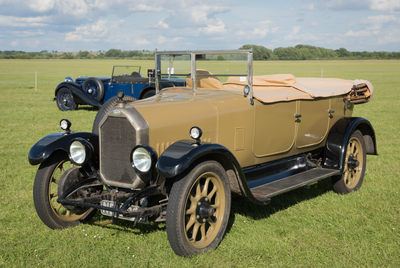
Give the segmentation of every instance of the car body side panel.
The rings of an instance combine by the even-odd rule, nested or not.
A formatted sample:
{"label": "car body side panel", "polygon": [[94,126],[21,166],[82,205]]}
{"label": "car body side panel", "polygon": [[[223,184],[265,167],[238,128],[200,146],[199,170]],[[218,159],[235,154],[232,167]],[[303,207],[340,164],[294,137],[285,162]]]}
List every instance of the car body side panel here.
{"label": "car body side panel", "polygon": [[[345,112],[343,100],[341,96],[323,99],[320,105],[313,103],[319,101],[299,103],[302,101],[282,102],[270,104],[264,104],[256,100],[253,105],[239,93],[222,90],[207,90],[199,89],[195,91],[185,88],[169,88],[152,98],[131,103],[141,113],[149,125],[150,133],[150,144],[160,156],[164,150],[177,140],[187,139],[189,135],[189,129],[194,126],[200,127],[203,131],[202,141],[220,144],[230,150],[242,168],[271,161],[324,147],[326,142],[328,125],[333,125],[339,119],[351,114],[351,110]],[[307,111],[307,124],[311,124],[315,132],[303,133],[319,137],[303,141],[302,146],[296,146],[297,129],[301,127],[302,121],[297,122],[294,113],[301,112],[299,106],[303,105],[303,111]],[[336,109],[331,118],[328,112],[329,108]],[[314,107],[318,107],[320,111],[312,112]],[[257,112],[261,112],[258,118]]]}
{"label": "car body side panel", "polygon": [[147,85],[148,84],[132,84],[112,83],[106,83],[105,86],[105,93],[103,101],[103,103],[107,101],[109,99],[117,95],[117,92],[122,90],[123,91],[125,95],[134,97],[135,99],[139,99],[142,91]]}

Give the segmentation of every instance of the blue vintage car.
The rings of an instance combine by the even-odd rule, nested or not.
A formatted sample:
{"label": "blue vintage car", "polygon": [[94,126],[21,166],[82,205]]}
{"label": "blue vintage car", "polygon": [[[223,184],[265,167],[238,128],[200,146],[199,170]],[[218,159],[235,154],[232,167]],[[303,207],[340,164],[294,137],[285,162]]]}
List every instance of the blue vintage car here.
{"label": "blue vintage car", "polygon": [[[109,99],[117,95],[117,91],[123,91],[125,96],[129,96],[135,99],[143,99],[155,95],[154,70],[148,69],[148,78],[141,75],[141,66],[113,66],[111,77],[90,77],[84,76],[76,78],[75,81],[70,77],[66,77],[64,81],[57,86],[55,90],[55,100],[59,109],[63,111],[74,110],[81,104],[90,105],[96,107],[100,107]],[[179,86],[185,86],[185,79],[170,77],[163,77],[160,84],[161,88]]]}

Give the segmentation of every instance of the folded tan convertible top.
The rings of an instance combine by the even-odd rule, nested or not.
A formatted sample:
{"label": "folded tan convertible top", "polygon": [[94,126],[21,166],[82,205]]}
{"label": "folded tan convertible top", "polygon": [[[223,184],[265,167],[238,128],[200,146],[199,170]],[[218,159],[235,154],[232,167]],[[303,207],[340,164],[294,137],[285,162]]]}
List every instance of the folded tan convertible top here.
{"label": "folded tan convertible top", "polygon": [[[355,103],[365,102],[369,100],[373,93],[373,88],[372,84],[365,80],[349,80],[333,78],[296,78],[290,74],[277,74],[273,75],[253,76],[253,96],[261,102],[268,103],[283,101],[288,101],[300,99],[309,99],[336,96],[349,94],[349,99],[353,95],[357,97],[357,101]],[[229,90],[243,90],[243,88],[247,83],[247,77],[229,77],[226,83],[223,84],[223,88]],[[357,93],[351,94],[353,90],[358,90]]]}

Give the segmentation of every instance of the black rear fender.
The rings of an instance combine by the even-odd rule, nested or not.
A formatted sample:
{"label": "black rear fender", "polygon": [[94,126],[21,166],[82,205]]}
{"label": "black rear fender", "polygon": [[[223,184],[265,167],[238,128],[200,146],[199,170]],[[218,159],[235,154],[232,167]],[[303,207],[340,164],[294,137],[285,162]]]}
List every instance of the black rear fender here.
{"label": "black rear fender", "polygon": [[63,88],[67,88],[70,90],[73,95],[76,102],[76,103],[83,104],[88,104],[97,107],[102,107],[101,103],[96,100],[90,95],[86,94],[82,89],[81,85],[75,83],[67,82],[62,82],[56,87],[55,92],[55,96],[57,96],[57,93],[59,89]]}
{"label": "black rear fender", "polygon": [[372,155],[377,155],[377,150],[375,132],[369,120],[361,117],[350,117],[348,118],[344,118],[340,120],[332,127],[328,136],[325,148],[325,152],[324,167],[329,168],[338,169],[342,170],[344,161],[346,147],[349,139],[353,132],[357,130],[361,131],[366,145],[366,153]]}
{"label": "black rear fender", "polygon": [[63,152],[69,155],[69,148],[71,143],[74,139],[81,138],[85,139],[93,145],[94,151],[91,157],[98,158],[98,136],[92,133],[84,132],[75,132],[68,134],[62,132],[57,133],[53,133],[40,139],[30,150],[28,155],[29,161],[31,165],[35,165],[39,164],[43,162],[50,157],[53,153],[58,152]]}

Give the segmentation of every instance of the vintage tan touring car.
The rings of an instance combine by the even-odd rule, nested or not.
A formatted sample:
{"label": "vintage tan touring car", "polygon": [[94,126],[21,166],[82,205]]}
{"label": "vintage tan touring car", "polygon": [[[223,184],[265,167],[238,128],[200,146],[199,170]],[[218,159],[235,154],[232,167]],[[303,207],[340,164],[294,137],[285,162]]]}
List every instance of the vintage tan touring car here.
{"label": "vintage tan touring car", "polygon": [[[232,192],[241,195],[256,203],[267,204],[274,196],[328,177],[333,177],[333,190],[343,194],[360,189],[366,168],[366,154],[377,154],[374,130],[367,118],[352,117],[354,105],[370,101],[374,89],[368,81],[325,78],[297,78],[289,74],[253,76],[252,50],[235,51],[201,51],[155,52],[155,83],[172,76],[186,78],[186,87],[165,88],[149,99],[135,101],[120,94],[103,105],[95,119],[92,132],[70,132],[71,123],[64,119],[59,123],[64,132],[51,134],[38,141],[29,152],[30,164],[40,164],[34,183],[34,203],[40,219],[51,228],[57,229],[75,225],[91,216],[96,209],[106,216],[138,222],[165,221],[169,243],[176,254],[186,256],[197,254],[217,247],[224,235],[229,220]],[[226,70],[230,58],[235,64],[244,58],[245,71],[218,72],[218,68]],[[212,71],[204,69],[211,65]]]}

